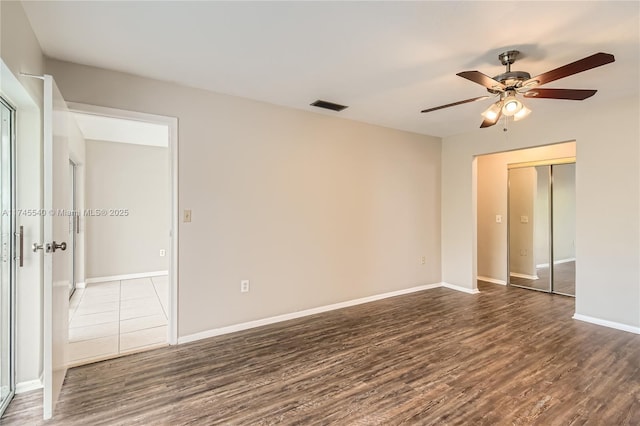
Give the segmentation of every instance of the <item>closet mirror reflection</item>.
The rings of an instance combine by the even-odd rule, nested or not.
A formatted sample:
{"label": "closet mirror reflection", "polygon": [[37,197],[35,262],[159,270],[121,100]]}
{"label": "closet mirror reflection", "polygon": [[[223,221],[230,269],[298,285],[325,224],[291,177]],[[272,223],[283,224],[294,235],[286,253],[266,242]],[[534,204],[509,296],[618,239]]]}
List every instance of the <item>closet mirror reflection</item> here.
{"label": "closet mirror reflection", "polygon": [[508,175],[509,241],[509,285],[571,296],[575,296],[575,159],[561,159],[558,163],[536,164],[517,164],[509,165]]}

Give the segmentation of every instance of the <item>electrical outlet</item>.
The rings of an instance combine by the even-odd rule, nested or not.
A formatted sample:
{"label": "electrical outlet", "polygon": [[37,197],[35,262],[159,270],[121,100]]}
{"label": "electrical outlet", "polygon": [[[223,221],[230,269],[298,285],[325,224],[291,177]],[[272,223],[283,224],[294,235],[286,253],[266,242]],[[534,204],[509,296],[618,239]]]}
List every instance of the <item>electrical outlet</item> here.
{"label": "electrical outlet", "polygon": [[248,280],[241,280],[240,287],[240,291],[243,292],[249,292],[250,288],[250,281]]}
{"label": "electrical outlet", "polygon": [[184,209],[183,222],[187,223],[190,222],[191,222],[192,216],[192,212],[189,208],[189,210]]}
{"label": "electrical outlet", "polygon": [[164,257],[166,254],[166,253],[165,249],[160,249],[159,253],[160,257]]}
{"label": "electrical outlet", "polygon": [[426,256],[422,256],[420,260],[421,260],[421,264],[423,265],[426,264]]}

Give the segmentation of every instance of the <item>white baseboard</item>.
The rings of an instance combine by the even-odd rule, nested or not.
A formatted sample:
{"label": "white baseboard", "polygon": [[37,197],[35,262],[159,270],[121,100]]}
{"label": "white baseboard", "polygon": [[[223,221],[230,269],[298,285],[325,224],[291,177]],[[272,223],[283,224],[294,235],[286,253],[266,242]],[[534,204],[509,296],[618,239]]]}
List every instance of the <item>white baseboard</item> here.
{"label": "white baseboard", "polygon": [[15,393],[18,394],[24,393],[35,390],[43,388],[43,383],[42,378],[38,379],[17,383],[16,386]]}
{"label": "white baseboard", "polygon": [[86,288],[86,282],[77,282],[76,285],[76,289],[82,289]]}
{"label": "white baseboard", "polygon": [[468,288],[443,282],[442,281],[441,286],[442,287],[470,294],[476,294],[480,292],[477,288],[473,289]]}
{"label": "white baseboard", "polygon": [[103,277],[87,278],[85,281],[86,284],[114,281],[143,278],[151,277],[164,276],[168,275],[168,271],[160,271],[148,272],[131,274],[108,276]]}
{"label": "white baseboard", "polygon": [[477,280],[501,285],[505,285],[506,287],[506,281],[492,278],[487,277],[483,276],[477,276]]}
{"label": "white baseboard", "polygon": [[436,283],[434,284],[428,284],[376,295],[309,309],[252,321],[241,323],[200,332],[184,336],[178,338],[178,344],[182,344],[216,336],[222,335],[253,328],[307,316],[361,304],[410,293],[441,287],[443,283]]}
{"label": "white baseboard", "polygon": [[631,326],[626,324],[605,320],[597,318],[575,313],[572,318],[577,320],[594,324],[637,334],[640,334],[640,327]]}
{"label": "white baseboard", "polygon": [[510,276],[532,280],[537,280],[540,278],[536,275],[530,275],[513,272],[512,273],[511,271]]}

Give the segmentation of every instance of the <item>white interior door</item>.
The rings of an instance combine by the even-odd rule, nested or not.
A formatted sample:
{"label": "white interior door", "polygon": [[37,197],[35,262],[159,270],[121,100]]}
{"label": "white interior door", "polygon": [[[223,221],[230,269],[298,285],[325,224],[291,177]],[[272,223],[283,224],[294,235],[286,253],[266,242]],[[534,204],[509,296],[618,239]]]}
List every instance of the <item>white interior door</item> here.
{"label": "white interior door", "polygon": [[43,112],[44,148],[44,245],[44,364],[43,368],[44,400],[44,419],[51,418],[67,371],[68,317],[69,289],[71,274],[68,253],[66,249],[68,235],[68,217],[71,213],[69,191],[69,155],[68,151],[69,137],[69,125],[72,118],[52,76],[44,75],[44,108]]}

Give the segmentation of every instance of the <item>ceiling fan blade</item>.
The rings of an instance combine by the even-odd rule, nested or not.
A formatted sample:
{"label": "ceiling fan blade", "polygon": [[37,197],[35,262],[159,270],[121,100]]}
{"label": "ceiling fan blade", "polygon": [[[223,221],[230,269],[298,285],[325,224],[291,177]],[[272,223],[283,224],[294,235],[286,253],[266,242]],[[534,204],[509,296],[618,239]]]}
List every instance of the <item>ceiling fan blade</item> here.
{"label": "ceiling fan blade", "polygon": [[471,102],[482,100],[489,98],[489,96],[480,96],[482,97],[478,97],[464,100],[432,108],[426,109],[421,111],[421,113],[425,113],[441,109],[459,105]]}
{"label": "ceiling fan blade", "polygon": [[615,60],[614,56],[610,54],[600,52],[563,66],[539,75],[528,80],[523,83],[522,86],[533,85],[541,85],[575,74],[616,61]]}
{"label": "ceiling fan blade", "polygon": [[457,75],[479,84],[489,89],[500,91],[504,91],[507,87],[502,83],[478,71],[465,71],[455,74]]}
{"label": "ceiling fan blade", "polygon": [[532,89],[524,93],[524,96],[528,98],[544,98],[553,99],[576,100],[584,100],[594,95],[598,91],[593,89],[589,90],[581,89],[549,89],[541,88],[539,89]]}
{"label": "ceiling fan blade", "polygon": [[502,115],[502,113],[501,108],[497,114],[494,119],[486,118],[486,116],[484,120],[481,124],[480,128],[483,128],[490,127],[496,124],[499,120]]}

